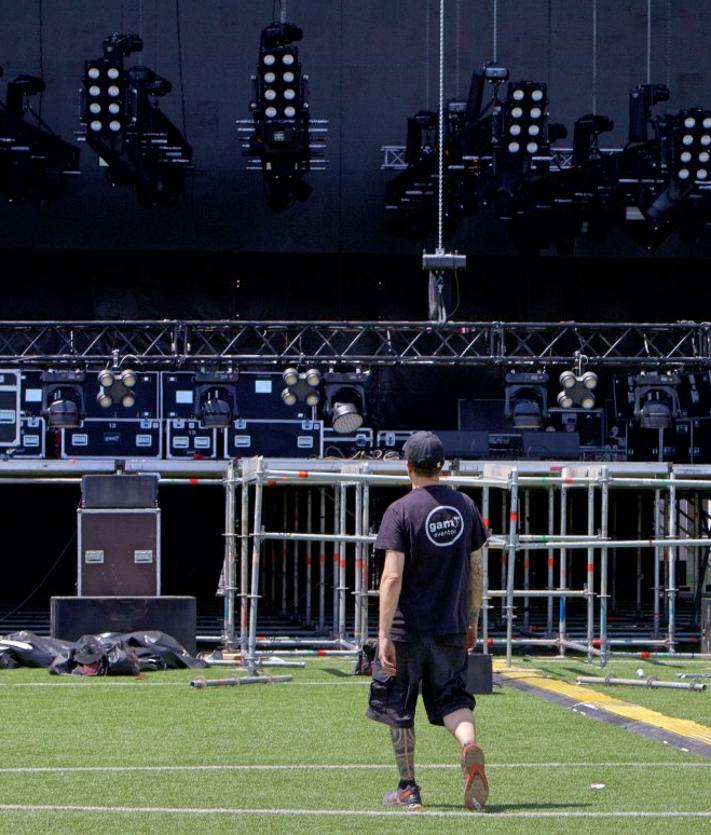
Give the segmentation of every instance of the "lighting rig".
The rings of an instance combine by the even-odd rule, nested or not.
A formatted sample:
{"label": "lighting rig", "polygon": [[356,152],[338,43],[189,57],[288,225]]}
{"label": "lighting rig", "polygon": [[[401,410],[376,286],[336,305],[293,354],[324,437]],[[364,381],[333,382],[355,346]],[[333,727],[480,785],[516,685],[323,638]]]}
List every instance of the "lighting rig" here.
{"label": "lighting rig", "polygon": [[[79,175],[79,149],[58,137],[29,105],[30,97],[43,93],[46,88],[45,82],[39,77],[28,75],[20,75],[7,84],[5,104],[0,103],[0,191],[8,195],[11,202],[29,201],[42,205],[52,202],[62,194],[66,175]],[[26,119],[29,114],[34,120],[34,124]],[[0,66],[0,78],[4,72]]]}
{"label": "lighting rig", "polygon": [[169,93],[173,87],[169,81],[145,66],[124,67],[124,58],[144,47],[139,35],[115,34],[103,40],[103,58],[86,61],[80,98],[80,118],[85,129],[79,136],[99,155],[99,164],[106,167],[106,176],[112,187],[129,186],[135,189],[139,204],[145,207],[176,206],[181,193],[186,174],[192,170],[192,149],[182,134],[159,108],[157,98]]}
{"label": "lighting rig", "polygon": [[305,181],[305,175],[314,170],[323,170],[325,165],[323,158],[325,147],[326,122],[310,119],[308,77],[303,72],[296,43],[302,39],[303,33],[299,27],[282,21],[271,24],[262,30],[257,71],[252,77],[253,93],[250,105],[252,121],[240,120],[244,154],[250,158],[248,169],[262,171],[267,197],[267,205],[273,211],[283,211],[295,201],[303,202],[311,195],[312,187]]}
{"label": "lighting rig", "polygon": [[[444,112],[444,233],[450,236],[464,217],[483,211],[510,223],[511,237],[520,249],[537,251],[553,243],[562,252],[572,252],[576,239],[584,234],[600,240],[616,226],[650,250],[674,233],[689,243],[699,239],[711,221],[711,110],[695,107],[672,114],[653,114],[653,108],[670,99],[669,89],[663,84],[640,84],[630,92],[628,142],[623,149],[605,149],[600,146],[600,136],[614,129],[614,122],[602,113],[585,114],[575,121],[572,150],[551,147],[568,134],[564,125],[549,122],[548,86],[535,80],[510,81],[507,69],[491,62],[473,73],[468,99],[450,99]],[[408,120],[407,143],[393,167],[403,168],[386,186],[386,205],[392,233],[425,242],[436,226],[438,114],[423,110]],[[484,103],[487,83],[494,89],[489,101]],[[386,153],[397,149],[386,145]]]}
{"label": "lighting rig", "polygon": [[[444,115],[444,234],[452,235],[463,217],[473,215],[489,205],[498,217],[509,219],[527,205],[530,184],[548,174],[550,167],[550,144],[565,136],[565,127],[548,122],[547,85],[533,81],[509,82],[505,100],[500,99],[499,90],[509,79],[509,70],[492,61],[473,73],[467,99],[451,99],[446,103]],[[392,233],[420,241],[434,231],[436,216],[438,135],[438,114],[428,111],[422,111],[408,120],[407,139],[404,155],[405,169],[386,185],[386,211],[390,214]],[[484,94],[487,84],[493,89],[491,99],[484,104]]]}

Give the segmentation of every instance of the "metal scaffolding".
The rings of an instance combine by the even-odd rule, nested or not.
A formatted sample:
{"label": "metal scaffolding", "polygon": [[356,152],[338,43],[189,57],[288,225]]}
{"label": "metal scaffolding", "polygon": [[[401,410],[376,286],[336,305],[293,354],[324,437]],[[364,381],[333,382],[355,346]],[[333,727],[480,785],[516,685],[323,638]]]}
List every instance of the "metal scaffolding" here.
{"label": "metal scaffolding", "polygon": [[[696,648],[699,624],[685,625],[679,615],[679,568],[691,559],[697,571],[705,572],[711,541],[708,515],[702,512],[711,499],[711,466],[620,463],[491,462],[463,461],[443,482],[472,493],[492,534],[484,551],[484,594],[481,625],[482,651],[503,647],[509,664],[515,647],[545,646],[562,652],[577,651],[604,666],[611,655],[684,656],[678,646]],[[254,670],[275,652],[302,655],[352,655],[370,635],[369,601],[377,597],[372,556],[374,507],[410,487],[402,461],[253,459],[236,462],[126,459],[125,472],[158,474],[162,485],[223,487],[225,507],[223,586],[224,590],[223,645],[240,651],[244,665]],[[116,461],[11,461],[0,462],[0,482],[18,484],[79,484],[82,474],[115,472]],[[613,575],[609,554],[618,554],[618,571],[628,565],[637,617],[646,591],[650,612],[648,623],[635,622],[633,631],[623,632],[610,619],[608,605]],[[283,635],[269,635],[260,630],[269,603],[291,620]],[[492,555],[501,554],[503,575],[499,589],[492,581]],[[491,629],[501,600],[503,633]],[[641,556],[652,569],[646,587],[642,583]],[[627,512],[614,512],[625,495],[633,497]]]}
{"label": "metal scaffolding", "polygon": [[[487,527],[495,492],[507,524],[491,536],[485,548],[481,640],[483,651],[503,644],[509,666],[514,647],[539,645],[580,652],[604,665],[617,648],[641,647],[678,655],[676,563],[678,549],[710,548],[709,530],[679,531],[677,509],[680,493],[711,494],[711,468],[670,466],[661,464],[566,465],[562,464],[463,462],[459,471],[450,473],[442,480],[457,489],[476,491]],[[402,462],[274,461],[258,458],[243,461],[240,474],[228,472],[225,482],[228,496],[239,485],[242,492],[240,527],[242,541],[241,600],[249,609],[249,618],[242,616],[239,643],[246,668],[256,669],[261,658],[276,648],[283,654],[354,654],[369,635],[368,600],[378,594],[370,586],[368,553],[375,539],[370,526],[370,502],[373,491],[385,487],[406,489],[410,484]],[[647,636],[638,631],[636,637],[617,637],[609,632],[609,553],[641,552],[647,548],[654,555],[654,620]],[[310,605],[318,596],[320,634],[286,636],[277,639],[257,636],[258,614],[266,583],[259,577],[262,554],[269,543],[290,543],[294,549],[293,572],[281,574],[281,594],[286,596],[287,582],[292,582],[294,622],[312,623]],[[651,498],[655,532],[649,537],[623,538],[610,529],[611,492],[627,490]],[[269,504],[286,506],[288,491],[307,491],[307,506],[320,508],[320,531],[312,530],[313,510],[303,530],[277,530],[265,525]],[[306,555],[319,547],[319,565],[326,565],[326,543],[332,550],[330,632],[325,632],[325,572],[321,571],[317,588],[309,571],[303,584],[298,577],[299,543],[306,543]],[[516,602],[523,597],[525,614],[530,601],[547,601],[547,630],[544,638],[527,633],[529,622],[525,617],[522,635],[515,635]],[[537,493],[543,497],[549,529],[544,533],[531,533],[530,507]],[[568,603],[577,599],[584,601],[584,630],[578,640],[571,636],[568,619]],[[527,563],[538,550],[546,553],[546,584],[534,589]],[[585,533],[575,533],[572,523],[572,494],[583,492],[585,500]],[[491,604],[502,599],[505,639],[490,638]],[[581,588],[573,588],[569,569],[579,551],[585,553],[585,581]],[[491,589],[490,553],[502,552],[502,589]],[[236,551],[226,537],[224,577],[233,576]],[[326,501],[333,503],[333,527],[326,531]],[[666,616],[665,637],[659,637],[662,597]],[[516,587],[517,566],[523,562],[524,588]],[[559,604],[558,629],[553,633],[553,601]],[[249,588],[245,585],[247,552],[252,555]],[[234,623],[225,622],[224,636],[234,635]],[[225,618],[234,611],[226,591]],[[559,499],[558,526],[555,530],[554,499]],[[521,508],[530,508],[522,531]],[[554,584],[554,563],[558,557],[558,584]],[[669,512],[660,513],[661,496]],[[684,634],[685,644],[695,638]]]}

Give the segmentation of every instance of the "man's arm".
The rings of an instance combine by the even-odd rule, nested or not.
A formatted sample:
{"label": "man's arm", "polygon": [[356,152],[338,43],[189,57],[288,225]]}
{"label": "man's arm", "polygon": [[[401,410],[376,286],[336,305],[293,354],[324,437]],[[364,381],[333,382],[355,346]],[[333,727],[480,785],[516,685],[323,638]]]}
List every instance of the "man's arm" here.
{"label": "man's arm", "polygon": [[387,550],[380,585],[379,608],[379,622],[378,643],[379,659],[385,673],[390,676],[396,675],[396,657],[394,645],[390,638],[390,632],[395,612],[398,604],[402,583],[402,575],[404,566],[405,554],[399,551]]}
{"label": "man's arm", "polygon": [[467,647],[472,652],[476,644],[477,636],[479,615],[481,607],[483,592],[483,562],[481,549],[471,552],[470,559],[469,600],[469,623]]}

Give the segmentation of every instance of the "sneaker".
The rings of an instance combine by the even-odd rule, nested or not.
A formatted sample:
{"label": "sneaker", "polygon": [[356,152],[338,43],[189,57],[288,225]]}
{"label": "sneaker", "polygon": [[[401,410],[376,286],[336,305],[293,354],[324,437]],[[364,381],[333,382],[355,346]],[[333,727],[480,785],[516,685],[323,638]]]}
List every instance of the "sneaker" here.
{"label": "sneaker", "polygon": [[399,788],[394,791],[383,796],[383,806],[402,807],[412,809],[422,809],[422,803],[419,786],[414,784],[403,788]]}
{"label": "sneaker", "polygon": [[481,811],[487,802],[489,791],[489,787],[484,768],[484,753],[478,745],[472,743],[464,747],[461,758],[461,765],[465,779],[464,803],[467,808],[473,811]]}

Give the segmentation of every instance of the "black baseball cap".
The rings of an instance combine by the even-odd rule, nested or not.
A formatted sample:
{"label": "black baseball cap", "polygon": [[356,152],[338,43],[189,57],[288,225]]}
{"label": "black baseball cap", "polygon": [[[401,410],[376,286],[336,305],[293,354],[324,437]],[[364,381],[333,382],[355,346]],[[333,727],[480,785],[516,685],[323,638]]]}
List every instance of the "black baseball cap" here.
{"label": "black baseball cap", "polygon": [[406,442],[403,448],[403,455],[412,466],[421,469],[431,469],[440,468],[444,462],[444,451],[442,443],[438,436],[431,432],[421,431],[413,434]]}

